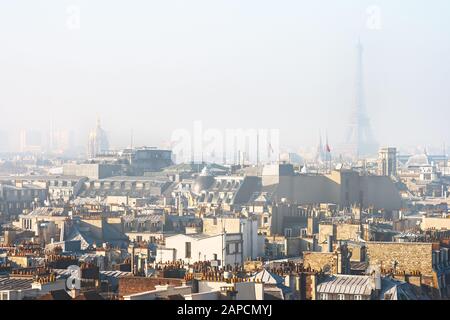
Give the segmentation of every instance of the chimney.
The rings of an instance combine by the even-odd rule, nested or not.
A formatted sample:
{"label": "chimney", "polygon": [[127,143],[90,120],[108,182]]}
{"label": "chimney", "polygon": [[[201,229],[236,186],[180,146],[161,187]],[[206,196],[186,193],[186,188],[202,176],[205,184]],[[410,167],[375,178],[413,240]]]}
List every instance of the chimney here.
{"label": "chimney", "polygon": [[317,274],[315,273],[311,275],[311,300],[316,300],[317,291],[317,287],[318,283]]}
{"label": "chimney", "polygon": [[332,235],[328,235],[327,244],[327,252],[333,252],[333,237]]}
{"label": "chimney", "polygon": [[448,266],[448,248],[443,248],[441,249],[443,253],[443,262],[444,266]]}
{"label": "chimney", "polygon": [[302,272],[295,274],[294,277],[295,285],[295,289],[294,291],[295,293],[296,291],[298,300],[306,300],[306,292],[305,288],[306,284],[306,281],[301,281],[307,276]]}
{"label": "chimney", "polygon": [[319,250],[318,249],[318,239],[315,234],[313,237],[313,251]]}
{"label": "chimney", "polygon": [[72,299],[74,299],[80,295],[80,289],[74,288],[73,287],[70,291],[70,295]]}
{"label": "chimney", "polygon": [[136,268],[136,261],[135,250],[135,246],[136,245],[132,244],[131,257],[131,262],[130,260],[131,266],[131,271],[134,276],[137,275]]}
{"label": "chimney", "polygon": [[377,297],[378,297],[381,291],[381,276],[380,272],[376,271],[374,272],[373,273],[371,278],[372,286],[373,290],[374,290]]}

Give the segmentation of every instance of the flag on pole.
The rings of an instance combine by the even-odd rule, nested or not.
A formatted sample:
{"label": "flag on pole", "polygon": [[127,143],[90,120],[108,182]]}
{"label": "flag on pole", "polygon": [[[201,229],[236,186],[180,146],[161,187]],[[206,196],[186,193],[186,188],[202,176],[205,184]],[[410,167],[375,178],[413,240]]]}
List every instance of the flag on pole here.
{"label": "flag on pole", "polygon": [[331,151],[328,140],[328,135],[327,133],[326,140],[326,152],[328,153],[332,152]]}
{"label": "flag on pole", "polygon": [[329,164],[328,164],[329,166],[329,170],[327,167],[327,171],[331,172],[331,151],[328,140],[328,132],[326,135],[326,147],[325,147],[327,155],[326,153],[326,157]]}

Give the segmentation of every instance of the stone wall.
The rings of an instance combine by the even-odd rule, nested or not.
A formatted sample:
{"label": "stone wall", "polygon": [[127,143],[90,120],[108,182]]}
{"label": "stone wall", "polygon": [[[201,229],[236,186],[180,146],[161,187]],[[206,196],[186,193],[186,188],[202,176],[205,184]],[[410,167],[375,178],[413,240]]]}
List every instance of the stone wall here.
{"label": "stone wall", "polygon": [[432,243],[401,243],[379,242],[368,242],[366,243],[368,263],[372,266],[379,266],[385,269],[391,269],[393,266],[393,262],[396,261],[396,271],[410,273],[419,272],[423,275],[430,275],[433,273],[432,264]]}
{"label": "stone wall", "polygon": [[333,240],[337,241],[338,240],[357,240],[360,234],[360,230],[361,228],[359,224],[340,223],[335,225],[327,224],[319,224],[319,243],[323,243],[327,241],[329,235],[333,235]]}
{"label": "stone wall", "polygon": [[358,224],[338,224],[336,227],[336,240],[357,240],[359,235],[360,235],[360,225]]}
{"label": "stone wall", "polygon": [[440,230],[450,230],[450,218],[434,217],[424,217],[423,216],[422,221],[420,226],[422,230],[435,230],[433,229]]}
{"label": "stone wall", "polygon": [[320,271],[327,272],[336,273],[337,269],[336,260],[336,254],[332,252],[333,253],[323,252],[303,252],[303,263],[306,268],[310,268],[315,271]]}
{"label": "stone wall", "polygon": [[334,226],[331,224],[319,224],[319,238],[318,240],[320,245],[328,240],[328,235],[335,235]]}

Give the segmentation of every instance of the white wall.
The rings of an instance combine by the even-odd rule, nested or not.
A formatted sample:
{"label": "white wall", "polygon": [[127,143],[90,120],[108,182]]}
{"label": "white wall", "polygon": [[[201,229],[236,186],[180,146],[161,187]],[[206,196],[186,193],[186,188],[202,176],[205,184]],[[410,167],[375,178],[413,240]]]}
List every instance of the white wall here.
{"label": "white wall", "polygon": [[39,291],[37,289],[33,289],[29,288],[31,289],[17,290],[6,290],[0,291],[0,300],[21,300],[26,297],[34,297],[38,296]]}
{"label": "white wall", "polygon": [[212,291],[208,292],[198,293],[186,295],[184,296],[185,300],[219,300],[221,295],[220,291]]}
{"label": "white wall", "polygon": [[216,281],[200,280],[202,281],[198,281],[198,289],[199,293],[202,293],[214,291],[220,291],[220,288],[223,287],[233,287],[233,284],[225,282],[220,281]]}
{"label": "white wall", "polygon": [[[216,219],[212,218],[207,218],[203,219],[203,232],[207,234],[214,235],[221,233],[223,228],[224,231],[229,234],[234,233],[242,233],[243,237],[243,256],[244,260],[250,259],[254,260],[263,253],[263,248],[260,247],[258,241],[258,220],[243,218],[220,217]],[[215,219],[216,223],[213,222]]]}
{"label": "white wall", "polygon": [[[200,261],[209,261],[214,260],[215,256],[221,262],[221,266],[228,264],[233,265],[236,263],[242,263],[242,254],[226,254],[225,246],[235,241],[239,241],[241,234],[221,234],[212,236],[202,237],[180,234],[166,238],[166,249],[175,249],[175,260],[182,260],[186,263],[192,263]],[[186,242],[191,242],[191,254],[190,258],[186,257]]]}
{"label": "white wall", "polygon": [[261,253],[261,249],[259,245],[258,236],[258,220],[243,220],[243,224],[242,231],[243,235],[244,255],[244,260],[250,259],[253,260],[257,258]]}
{"label": "white wall", "polygon": [[[204,281],[199,281],[198,285],[199,293],[202,294],[217,292],[220,292],[220,288],[225,287],[234,287],[237,292],[236,300],[263,300],[264,294],[264,287],[263,283],[251,282],[240,282],[233,284],[225,282],[213,281],[206,281],[202,280]],[[199,299],[200,301],[200,297],[194,297]]]}
{"label": "white wall", "polygon": [[168,262],[172,262],[176,261],[176,249],[170,248],[158,248],[157,251],[156,257],[156,261],[161,263]]}
{"label": "white wall", "polygon": [[264,296],[264,287],[263,283],[249,282],[241,282],[235,284],[235,288],[237,292],[236,300],[263,300]]}
{"label": "white wall", "polygon": [[51,291],[61,290],[65,290],[66,286],[66,280],[64,279],[60,279],[55,281],[43,284],[41,284],[37,282],[32,283],[32,288],[34,289],[38,289],[39,291],[39,295],[43,295],[48,293]]}

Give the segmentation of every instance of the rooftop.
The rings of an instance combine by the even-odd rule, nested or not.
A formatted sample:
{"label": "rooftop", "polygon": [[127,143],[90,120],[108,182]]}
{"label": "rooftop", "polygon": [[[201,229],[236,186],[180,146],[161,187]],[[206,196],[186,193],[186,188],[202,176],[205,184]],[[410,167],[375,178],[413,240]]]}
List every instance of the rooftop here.
{"label": "rooftop", "polygon": [[33,279],[29,278],[0,278],[0,291],[5,290],[20,290],[31,289],[32,287]]}
{"label": "rooftop", "polygon": [[367,295],[371,295],[373,289],[371,276],[342,275],[335,275],[328,278],[317,286],[317,292],[321,293],[340,294]]}

